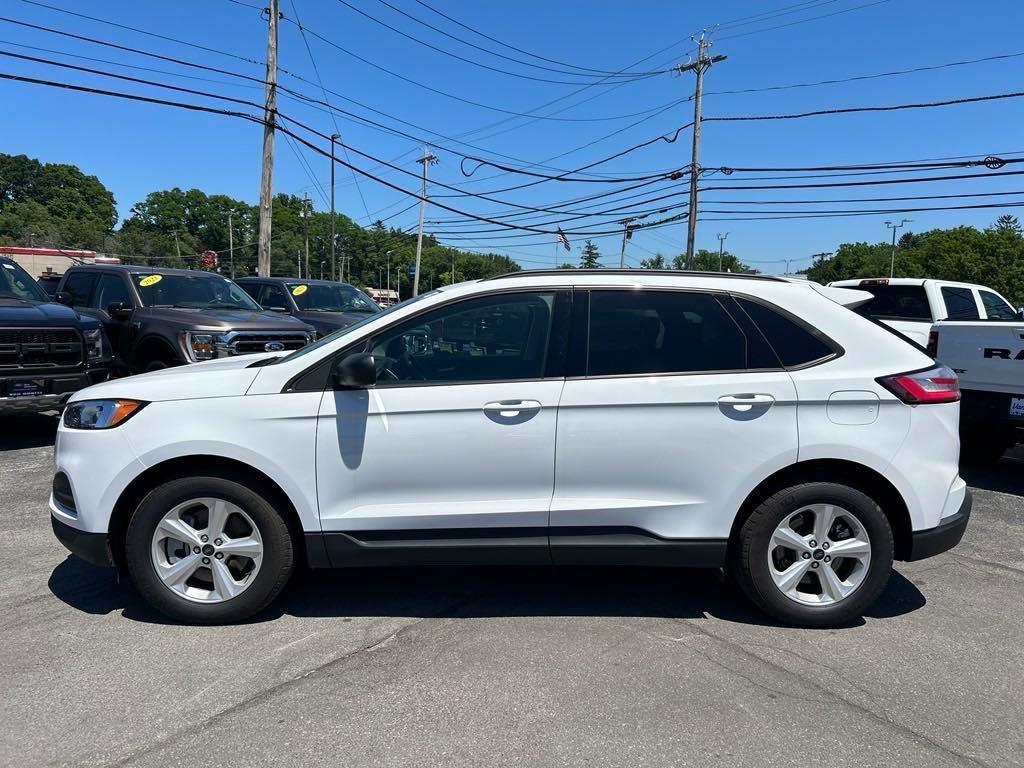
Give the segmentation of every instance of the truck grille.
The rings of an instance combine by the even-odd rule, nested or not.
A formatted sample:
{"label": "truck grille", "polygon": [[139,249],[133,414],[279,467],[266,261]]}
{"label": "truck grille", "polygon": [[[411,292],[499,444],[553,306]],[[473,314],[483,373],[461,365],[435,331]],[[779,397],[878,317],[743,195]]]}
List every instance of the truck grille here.
{"label": "truck grille", "polygon": [[[302,333],[239,333],[228,345],[229,353],[236,355],[240,354],[261,353],[267,351],[290,351],[298,349],[306,345],[310,340],[306,334]],[[267,349],[267,345],[277,343],[282,345],[281,350]]]}
{"label": "truck grille", "polygon": [[78,331],[71,329],[44,329],[0,329],[0,371],[33,369],[74,367],[80,365],[83,359],[83,343]]}

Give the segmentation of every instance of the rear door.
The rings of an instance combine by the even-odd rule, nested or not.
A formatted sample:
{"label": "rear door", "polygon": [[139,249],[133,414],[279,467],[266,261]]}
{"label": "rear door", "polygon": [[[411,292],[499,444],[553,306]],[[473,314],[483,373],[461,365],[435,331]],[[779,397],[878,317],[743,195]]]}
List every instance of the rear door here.
{"label": "rear door", "polygon": [[[739,502],[757,481],[797,459],[796,393],[793,382],[754,325],[729,295],[701,291],[637,289],[590,290],[574,301],[573,340],[569,360],[571,365],[559,408],[556,448],[555,488],[550,517],[552,558],[563,563],[591,559],[594,544],[608,544],[604,552],[614,552],[614,544],[664,543],[657,539],[726,539]],[[634,545],[629,559],[635,560],[638,548]]]}

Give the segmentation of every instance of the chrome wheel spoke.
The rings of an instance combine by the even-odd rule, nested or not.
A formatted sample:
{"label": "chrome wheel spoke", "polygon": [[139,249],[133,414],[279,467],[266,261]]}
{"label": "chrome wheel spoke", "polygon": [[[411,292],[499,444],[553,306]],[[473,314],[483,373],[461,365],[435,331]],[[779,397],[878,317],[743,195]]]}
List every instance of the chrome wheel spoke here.
{"label": "chrome wheel spoke", "polygon": [[228,504],[224,500],[218,499],[208,499],[206,503],[208,514],[207,534],[211,540],[224,534],[224,530],[230,513],[228,509]]}
{"label": "chrome wheel spoke", "polygon": [[773,536],[772,542],[772,546],[780,546],[794,550],[799,553],[808,552],[812,550],[807,539],[806,539],[791,528],[785,523],[777,528]]}
{"label": "chrome wheel spoke", "polygon": [[261,542],[252,537],[245,537],[236,539],[226,539],[217,549],[226,556],[235,555],[254,559],[262,555],[263,548]]}
{"label": "chrome wheel spoke", "polygon": [[174,563],[168,563],[158,566],[157,571],[158,575],[165,584],[176,591],[181,591],[185,581],[201,566],[200,555],[190,554]]}
{"label": "chrome wheel spoke", "polygon": [[823,598],[827,597],[831,601],[837,601],[841,600],[850,594],[856,586],[841,580],[834,570],[831,564],[824,564],[818,571]]}
{"label": "chrome wheel spoke", "polygon": [[213,579],[214,587],[214,593],[222,600],[231,599],[245,589],[244,585],[236,581],[225,563],[220,560],[212,560],[210,567]]}
{"label": "chrome wheel spoke", "polygon": [[177,517],[166,517],[159,523],[158,532],[162,533],[168,537],[191,546],[201,546],[201,541],[199,532]]}
{"label": "chrome wheel spoke", "polygon": [[795,591],[800,581],[810,568],[811,561],[802,559],[795,562],[783,571],[777,571],[772,568],[772,576],[777,586],[783,593],[788,594]]}
{"label": "chrome wheel spoke", "polygon": [[864,558],[870,555],[870,543],[863,539],[855,537],[831,543],[829,553],[833,558],[844,557],[850,557],[858,559]]}
{"label": "chrome wheel spoke", "polygon": [[815,505],[812,509],[815,515],[813,534],[814,539],[819,546],[823,542],[828,540],[828,534],[831,529],[836,518],[836,510],[834,506],[826,504]]}

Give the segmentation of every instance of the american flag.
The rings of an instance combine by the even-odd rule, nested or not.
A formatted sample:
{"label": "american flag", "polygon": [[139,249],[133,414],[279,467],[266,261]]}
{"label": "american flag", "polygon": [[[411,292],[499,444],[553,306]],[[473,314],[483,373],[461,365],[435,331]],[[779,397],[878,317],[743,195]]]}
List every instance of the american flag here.
{"label": "american flag", "polygon": [[558,243],[561,244],[566,251],[570,251],[571,247],[568,239],[565,235],[560,228],[558,228],[556,238]]}

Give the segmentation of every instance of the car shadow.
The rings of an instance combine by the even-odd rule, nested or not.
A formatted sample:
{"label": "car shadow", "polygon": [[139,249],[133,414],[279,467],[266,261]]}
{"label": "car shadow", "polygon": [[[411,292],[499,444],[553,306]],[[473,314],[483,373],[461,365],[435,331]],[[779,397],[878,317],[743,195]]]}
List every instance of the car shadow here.
{"label": "car shadow", "polygon": [[982,466],[962,465],[960,473],[970,487],[975,488],[1020,496],[1024,496],[1024,446],[1007,452],[998,463],[988,466]]}
{"label": "car shadow", "polygon": [[[713,618],[751,625],[782,626],[755,610],[736,589],[724,581],[719,570],[654,568],[541,566],[537,567],[482,567],[360,568],[318,571],[300,569],[279,599],[247,623],[263,623],[283,616],[340,618],[393,616],[467,618],[522,616],[597,617]],[[72,608],[90,614],[107,614],[120,611],[125,618],[144,623],[173,623],[151,608],[126,580],[118,580],[115,570],[93,567],[70,555],[54,569],[47,584],[54,595]],[[891,618],[913,612],[926,604],[925,596],[899,572],[894,572],[886,589],[864,616],[878,619]],[[865,619],[859,618],[845,626],[862,626]]]}
{"label": "car shadow", "polygon": [[14,450],[52,446],[55,440],[59,419],[55,414],[36,414],[17,414],[5,416],[0,416],[0,451]]}

